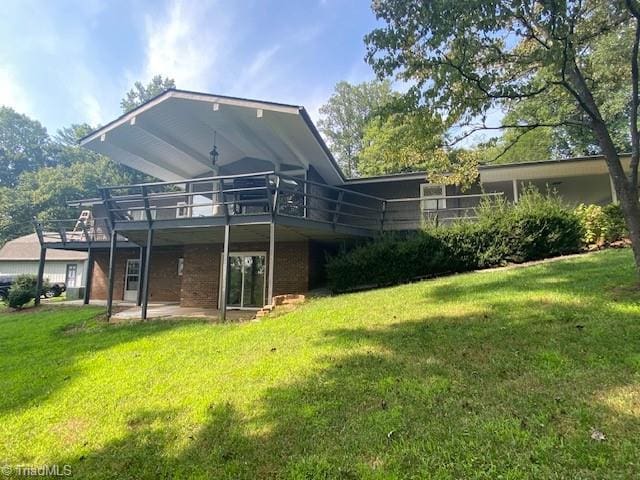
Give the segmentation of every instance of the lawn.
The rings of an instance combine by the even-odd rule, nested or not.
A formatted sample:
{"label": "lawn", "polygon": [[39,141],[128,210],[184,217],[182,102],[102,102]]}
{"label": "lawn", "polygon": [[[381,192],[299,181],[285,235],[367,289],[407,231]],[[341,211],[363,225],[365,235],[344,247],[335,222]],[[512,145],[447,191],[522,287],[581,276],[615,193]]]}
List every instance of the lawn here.
{"label": "lawn", "polygon": [[220,325],[194,321],[158,322],[111,326],[96,317],[100,309],[51,306],[20,313],[0,313],[0,465],[71,465],[74,478],[207,478],[583,478],[631,478],[640,475],[640,298],[629,249],[596,253],[532,267],[466,274],[396,287],[311,301],[292,313],[256,322]]}

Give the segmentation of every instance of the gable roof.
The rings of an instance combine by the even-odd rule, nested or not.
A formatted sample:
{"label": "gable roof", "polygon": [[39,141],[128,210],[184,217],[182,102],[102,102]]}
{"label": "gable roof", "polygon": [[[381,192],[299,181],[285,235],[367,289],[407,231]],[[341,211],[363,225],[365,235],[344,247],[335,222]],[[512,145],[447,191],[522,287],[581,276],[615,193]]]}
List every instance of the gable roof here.
{"label": "gable roof", "polygon": [[107,156],[116,161],[165,181],[182,180],[212,173],[209,156],[215,131],[221,167],[249,158],[265,160],[279,165],[282,170],[293,170],[313,165],[329,184],[342,184],[346,179],[305,109],[301,106],[182,90],[171,88],[81,139],[79,144]]}
{"label": "gable roof", "polygon": [[[37,235],[34,233],[17,238],[6,243],[0,250],[0,261],[38,261],[40,257],[40,244]],[[53,249],[47,249],[46,261],[85,261],[87,258],[87,252]]]}

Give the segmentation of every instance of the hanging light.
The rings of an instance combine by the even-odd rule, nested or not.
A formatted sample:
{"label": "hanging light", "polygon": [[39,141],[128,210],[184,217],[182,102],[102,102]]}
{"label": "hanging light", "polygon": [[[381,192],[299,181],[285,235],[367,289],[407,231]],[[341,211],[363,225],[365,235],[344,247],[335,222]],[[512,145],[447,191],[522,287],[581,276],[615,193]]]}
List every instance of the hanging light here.
{"label": "hanging light", "polygon": [[215,167],[217,163],[219,156],[216,143],[217,133],[217,131],[214,131],[214,135],[213,144],[212,150],[209,152],[209,156],[213,167]]}

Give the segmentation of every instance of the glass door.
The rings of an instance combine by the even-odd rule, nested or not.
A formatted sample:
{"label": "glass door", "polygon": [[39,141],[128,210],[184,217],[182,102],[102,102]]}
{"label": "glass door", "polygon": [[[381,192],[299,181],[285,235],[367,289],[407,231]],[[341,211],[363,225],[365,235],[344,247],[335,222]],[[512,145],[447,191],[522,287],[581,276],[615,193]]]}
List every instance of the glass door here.
{"label": "glass door", "polygon": [[138,259],[128,259],[126,266],[124,297],[124,301],[137,301],[138,290],[140,282],[140,263]]}
{"label": "glass door", "polygon": [[252,309],[264,307],[266,263],[266,254],[250,252],[251,253],[232,253],[229,257],[229,280],[227,298],[227,306],[231,308]]}

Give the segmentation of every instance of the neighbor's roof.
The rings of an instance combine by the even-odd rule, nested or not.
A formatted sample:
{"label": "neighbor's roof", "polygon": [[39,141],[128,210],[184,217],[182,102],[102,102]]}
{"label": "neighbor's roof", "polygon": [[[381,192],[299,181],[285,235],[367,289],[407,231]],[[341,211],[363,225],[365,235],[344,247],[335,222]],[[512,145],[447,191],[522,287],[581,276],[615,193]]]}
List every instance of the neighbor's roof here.
{"label": "neighbor's roof", "polygon": [[313,165],[329,184],[342,184],[345,178],[304,107],[300,106],[181,90],[171,88],[81,139],[79,144],[121,163],[165,181],[177,181],[211,174],[212,167],[209,158],[215,131],[220,166],[224,168],[239,161],[262,162],[272,168],[276,163],[281,171],[301,169]]}
{"label": "neighbor's roof", "polygon": [[[34,233],[7,242],[0,250],[0,261],[37,261],[40,257],[40,244],[37,235]],[[83,261],[87,259],[87,253],[76,251],[52,249],[47,249],[46,261]]]}

